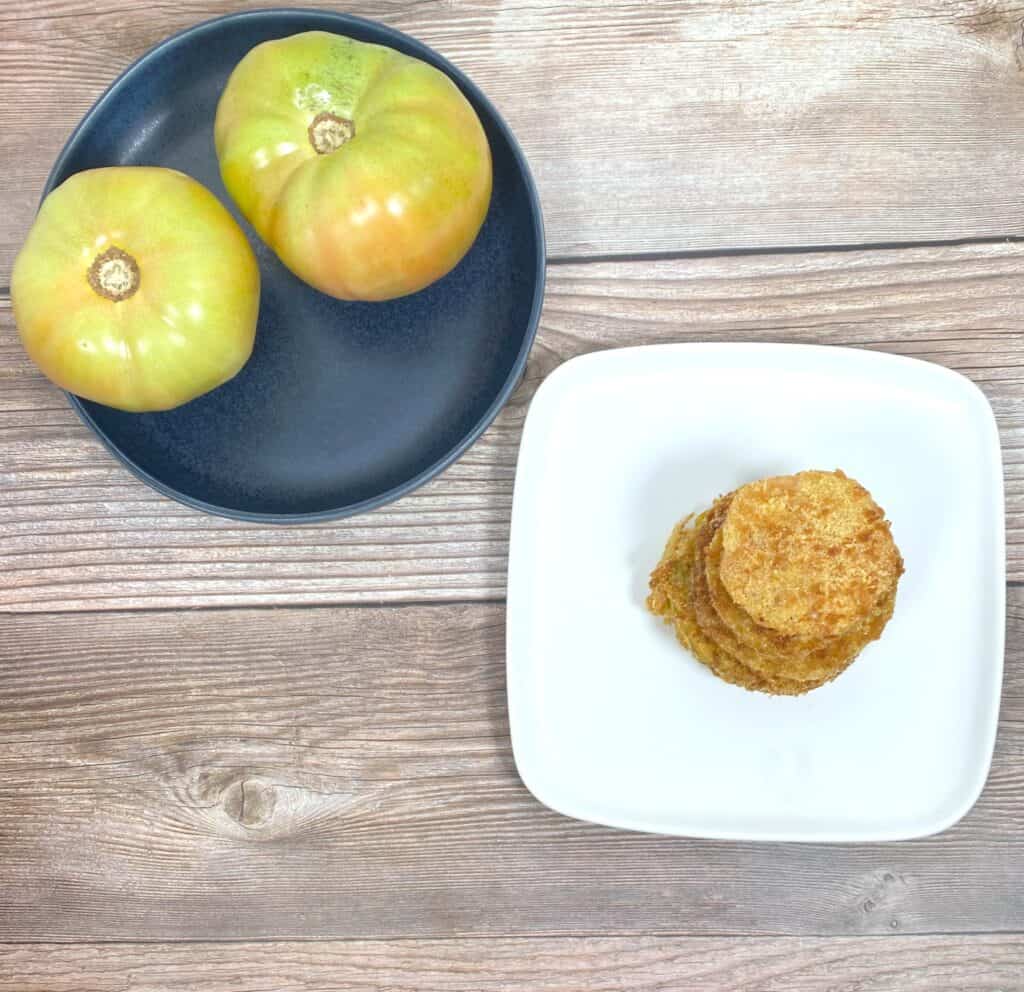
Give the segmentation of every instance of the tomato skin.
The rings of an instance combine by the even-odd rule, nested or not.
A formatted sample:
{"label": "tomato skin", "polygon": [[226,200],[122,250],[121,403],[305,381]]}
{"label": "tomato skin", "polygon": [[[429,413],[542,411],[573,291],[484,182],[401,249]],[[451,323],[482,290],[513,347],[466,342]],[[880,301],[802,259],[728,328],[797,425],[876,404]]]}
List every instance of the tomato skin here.
{"label": "tomato skin", "polygon": [[[193,399],[232,378],[248,360],[253,347],[259,303],[260,279],[256,260],[247,239],[224,206],[203,185],[173,169],[113,166],[74,174],[46,197],[13,268],[11,294],[18,332],[29,356],[55,384],[86,399],[131,412],[167,410]],[[114,301],[89,281],[95,260],[113,249],[137,262],[138,287],[130,296]]]}
{"label": "tomato skin", "polygon": [[[247,219],[290,270],[322,292],[346,300],[385,300],[416,292],[448,273],[471,247],[487,214],[492,186],[492,162],[486,135],[471,105],[447,75],[421,61],[382,46],[362,43],[344,36],[314,31],[264,43],[251,50],[234,69],[217,108],[215,142],[224,184]],[[319,155],[310,128],[326,114],[351,125],[354,135],[337,149]]]}

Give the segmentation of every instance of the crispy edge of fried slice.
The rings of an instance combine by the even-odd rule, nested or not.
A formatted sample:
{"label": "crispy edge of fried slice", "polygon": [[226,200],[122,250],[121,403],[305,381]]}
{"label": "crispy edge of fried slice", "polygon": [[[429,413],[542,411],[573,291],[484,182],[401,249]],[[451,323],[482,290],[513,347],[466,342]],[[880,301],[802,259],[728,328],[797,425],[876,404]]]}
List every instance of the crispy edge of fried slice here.
{"label": "crispy edge of fried slice", "polygon": [[706,637],[696,620],[690,600],[690,580],[694,558],[696,533],[707,517],[707,511],[696,518],[688,517],[678,523],[669,538],[662,559],[651,574],[647,606],[650,611],[672,625],[678,641],[698,661],[723,680],[751,691],[777,695],[800,695],[826,682],[800,682],[790,679],[766,677],[750,669],[718,647]]}
{"label": "crispy edge of fried slice", "polygon": [[809,637],[838,636],[862,619],[895,585],[904,566],[884,513],[864,487],[843,473],[814,470],[759,480],[737,489],[722,527],[723,547],[718,574],[731,599],[759,623],[781,633]]}

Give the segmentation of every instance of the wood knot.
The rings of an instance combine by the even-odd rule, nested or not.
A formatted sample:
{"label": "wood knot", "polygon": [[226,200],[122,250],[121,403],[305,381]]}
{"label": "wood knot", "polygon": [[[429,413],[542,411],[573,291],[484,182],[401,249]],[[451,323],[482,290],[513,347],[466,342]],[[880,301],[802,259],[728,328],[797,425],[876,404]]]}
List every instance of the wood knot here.
{"label": "wood knot", "polygon": [[887,928],[891,930],[898,930],[901,926],[898,915],[899,910],[906,905],[912,891],[912,881],[899,872],[889,869],[880,869],[865,877],[860,884],[861,891],[857,895],[857,905],[859,909],[859,919],[863,921],[867,916],[873,929]]}
{"label": "wood knot", "polygon": [[246,778],[231,783],[222,794],[221,801],[224,812],[232,819],[247,829],[257,829],[265,825],[272,819],[277,803],[277,790],[273,784],[254,778]]}
{"label": "wood knot", "polygon": [[278,779],[275,771],[254,763],[242,767],[192,768],[183,776],[182,803],[216,833],[251,843],[275,842],[318,827],[325,819],[347,815],[357,807],[376,804],[380,798],[371,790],[364,790],[354,783],[340,783],[336,777],[324,778],[302,775],[303,782]]}

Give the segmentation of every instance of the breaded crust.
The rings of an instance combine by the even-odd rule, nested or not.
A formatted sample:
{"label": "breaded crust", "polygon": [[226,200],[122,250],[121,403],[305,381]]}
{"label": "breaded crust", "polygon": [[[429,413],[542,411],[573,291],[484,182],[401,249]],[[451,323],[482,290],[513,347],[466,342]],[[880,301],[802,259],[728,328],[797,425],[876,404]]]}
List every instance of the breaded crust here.
{"label": "breaded crust", "polygon": [[756,623],[784,635],[812,638],[838,637],[874,611],[893,589],[904,567],[883,512],[863,486],[839,472],[810,471],[752,482],[736,491],[721,527],[722,543],[717,572],[726,593]]}
{"label": "breaded crust", "polygon": [[[797,696],[830,681],[847,668],[866,645],[880,636],[893,613],[897,583],[904,566],[883,513],[864,488],[840,472],[803,472],[793,476],[761,480],[719,498],[708,511],[677,523],[651,576],[647,608],[673,625],[678,641],[721,679],[753,691]],[[744,603],[755,603],[755,614]]]}
{"label": "breaded crust", "polygon": [[800,681],[780,676],[769,676],[752,670],[719,646],[702,631],[693,609],[691,595],[691,579],[696,558],[696,536],[709,514],[704,512],[695,519],[687,518],[677,524],[668,541],[662,559],[651,575],[647,605],[649,610],[673,625],[678,640],[695,658],[723,680],[747,689],[782,695],[799,695],[824,683],[827,679]]}
{"label": "breaded crust", "polygon": [[777,635],[758,625],[719,588],[720,595],[717,599],[712,588],[717,580],[713,550],[720,543],[721,521],[727,515],[728,501],[728,497],[719,501],[697,535],[692,590],[692,603],[697,620],[707,637],[751,669],[767,677],[782,677],[798,681],[827,681],[846,669],[867,644],[879,637],[894,609],[895,588],[874,608],[869,616],[854,624],[841,636],[818,640]]}

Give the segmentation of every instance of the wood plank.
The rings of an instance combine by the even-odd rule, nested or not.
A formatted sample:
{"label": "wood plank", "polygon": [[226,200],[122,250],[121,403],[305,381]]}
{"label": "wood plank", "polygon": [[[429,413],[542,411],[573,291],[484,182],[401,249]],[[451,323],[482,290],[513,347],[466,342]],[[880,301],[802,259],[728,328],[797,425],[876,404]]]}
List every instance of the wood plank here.
{"label": "wood plank", "polygon": [[0,992],[166,992],[198,987],[207,992],[312,992],[329,989],[333,992],[482,992],[515,988],[519,992],[563,992],[567,989],[654,991],[687,987],[709,992],[822,992],[855,989],[864,992],[934,992],[939,989],[961,992],[1008,992],[1019,987],[1024,968],[1024,942],[1017,936],[819,939],[781,938],[636,938],[488,939],[425,941],[270,942],[242,944],[136,945],[45,945],[0,947]]}
{"label": "wood plank", "polygon": [[[1018,194],[1019,165],[1024,156],[1023,66],[1020,0],[831,0],[783,0],[769,4],[714,0],[635,2],[616,0],[591,5],[503,0],[426,3],[409,0],[358,0],[345,7],[412,33],[457,62],[494,99],[519,137],[536,173],[545,208],[551,251],[557,256],[752,246],[825,245],[1024,234],[1024,204]],[[0,156],[0,271],[6,272],[30,222],[46,173],[74,125],[118,72],[167,35],[212,15],[266,3],[188,0],[163,5],[137,0],[102,6],[83,0],[9,4],[0,16]]]}
{"label": "wood plank", "polygon": [[36,373],[19,347],[8,303],[0,302],[0,588],[0,610],[28,611],[501,598],[504,593],[509,518],[518,441],[528,401],[541,380],[566,358],[600,348],[673,341],[793,341],[874,348],[934,360],[967,374],[985,390],[1000,420],[1006,467],[1010,577],[1024,581],[1024,314],[1020,304],[1024,271],[1024,245],[1003,244],[890,251],[836,252],[552,266],[540,334],[524,381],[512,402],[478,444],[436,481],[390,507],[342,523],[283,530],[210,518],[158,496],[123,470],[76,420],[59,393]]}
{"label": "wood plank", "polygon": [[0,941],[138,940],[631,934],[730,935],[850,935],[1024,931],[1024,589],[1010,589],[1010,633],[1006,684],[994,767],[981,800],[960,824],[937,837],[906,843],[843,846],[730,843],[646,836],[580,823],[541,807],[520,783],[511,755],[504,695],[503,608],[499,605],[198,611],[0,617]]}

